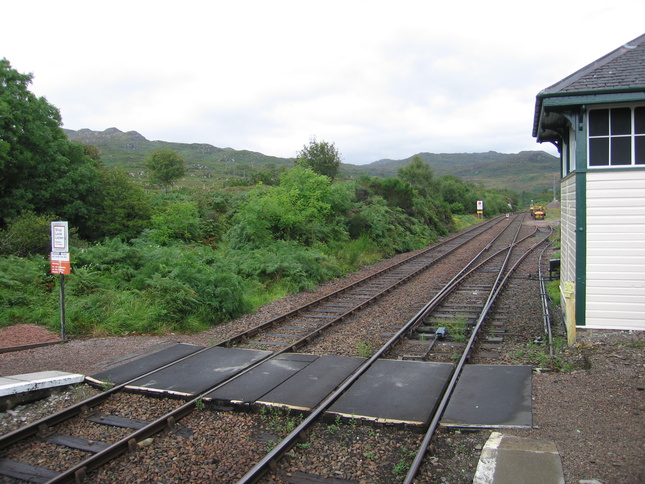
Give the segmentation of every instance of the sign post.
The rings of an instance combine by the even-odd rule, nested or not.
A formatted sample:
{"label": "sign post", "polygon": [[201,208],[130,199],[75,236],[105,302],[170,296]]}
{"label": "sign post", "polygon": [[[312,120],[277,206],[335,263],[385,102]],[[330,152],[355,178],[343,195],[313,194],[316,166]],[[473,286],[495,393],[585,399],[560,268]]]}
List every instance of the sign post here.
{"label": "sign post", "polygon": [[51,243],[50,266],[50,272],[53,274],[59,274],[60,300],[60,314],[61,336],[62,341],[66,339],[65,330],[65,309],[64,286],[64,275],[71,273],[71,265],[69,251],[69,243],[68,222],[56,221],[58,222],[51,222]]}
{"label": "sign post", "polygon": [[484,201],[482,200],[478,200],[477,203],[477,213],[479,217],[479,218],[483,218],[484,205]]}

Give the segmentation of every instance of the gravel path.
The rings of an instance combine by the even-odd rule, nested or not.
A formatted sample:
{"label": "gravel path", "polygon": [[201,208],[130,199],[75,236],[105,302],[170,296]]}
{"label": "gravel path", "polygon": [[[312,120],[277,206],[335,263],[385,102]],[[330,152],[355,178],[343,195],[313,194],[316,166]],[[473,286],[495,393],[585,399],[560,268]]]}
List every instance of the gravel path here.
{"label": "gravel path", "polygon": [[[577,345],[562,354],[577,370],[569,372],[539,372],[533,378],[534,430],[504,430],[506,434],[553,440],[561,453],[567,484],[595,478],[602,483],[645,483],[645,332],[580,331]],[[196,335],[134,336],[78,339],[67,343],[0,355],[0,376],[52,369],[92,374],[155,351],[173,341],[209,345],[330,291],[349,281],[332,281],[316,291],[293,295],[263,307],[258,312]],[[358,482],[400,482],[400,477],[392,471],[403,457],[399,437],[387,435],[393,429],[378,429],[378,434],[367,426],[350,429],[345,426],[332,434],[319,427],[312,442],[320,461],[317,468],[320,474],[354,479]],[[490,431],[464,433],[442,430],[434,439],[418,482],[463,483],[471,482],[481,448]],[[219,463],[198,471],[196,475],[179,477],[182,466],[198,453],[213,456],[217,454],[214,442],[226,439],[226,446],[235,446],[235,436],[218,435],[217,440],[197,433],[189,440],[169,441],[165,460],[146,460],[150,448],[125,457],[151,466],[150,472],[139,482],[178,482],[182,480],[194,482],[228,482],[226,475],[214,473],[214,469],[231,469],[244,464],[231,462]],[[510,363],[530,363],[531,355],[519,353],[535,335],[541,323],[537,282],[530,277],[515,283],[513,300],[503,304],[507,319],[516,322],[524,328],[510,350]],[[0,414],[0,434],[64,406],[92,390],[81,387],[69,392],[56,393],[48,399]],[[347,446],[359,446],[363,457],[361,464],[352,464],[349,476],[340,476],[328,462],[338,458],[324,454],[338,445],[334,441],[343,441]],[[0,330],[0,345],[26,344],[54,339],[57,335],[43,334],[41,328],[20,325]],[[240,418],[242,427],[271,432],[267,422],[257,415],[219,413],[219,419]],[[338,340],[344,337],[340,327],[337,332],[321,339],[311,352],[328,353],[339,347]],[[209,412],[200,412],[183,419],[182,426],[205,430]],[[305,458],[293,453],[287,472],[293,474],[306,467]],[[390,304],[399,304],[403,313],[413,305],[394,295]],[[390,262],[385,262],[369,267],[350,278],[357,279]],[[261,453],[268,445],[259,438],[249,445]],[[378,308],[367,308],[366,316],[378,319]],[[97,482],[110,479],[115,476],[97,475]],[[410,448],[414,448],[415,438],[410,437]]]}

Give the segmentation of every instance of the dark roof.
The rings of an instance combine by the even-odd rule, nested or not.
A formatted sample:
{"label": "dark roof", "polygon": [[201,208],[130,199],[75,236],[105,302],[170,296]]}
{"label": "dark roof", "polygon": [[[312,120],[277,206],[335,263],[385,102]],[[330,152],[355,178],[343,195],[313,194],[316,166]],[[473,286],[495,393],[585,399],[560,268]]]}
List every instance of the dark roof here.
{"label": "dark roof", "polygon": [[645,34],[644,34],[618,48],[542,91],[537,95],[533,131],[533,136],[538,137],[538,141],[550,141],[559,137],[553,130],[563,119],[551,116],[541,121],[540,117],[547,115],[542,111],[544,99],[552,97],[605,94],[645,90]]}
{"label": "dark roof", "polygon": [[640,87],[645,87],[645,34],[644,34],[581,69],[555,84],[542,91],[538,96],[549,96],[547,94],[587,92],[599,90],[621,90]]}

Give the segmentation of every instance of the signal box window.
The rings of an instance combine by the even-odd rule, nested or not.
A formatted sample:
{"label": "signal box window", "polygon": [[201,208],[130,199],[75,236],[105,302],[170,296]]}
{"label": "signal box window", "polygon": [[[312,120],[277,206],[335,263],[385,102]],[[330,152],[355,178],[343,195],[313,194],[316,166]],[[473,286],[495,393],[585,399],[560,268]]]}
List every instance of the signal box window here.
{"label": "signal box window", "polygon": [[619,108],[594,109],[589,112],[588,130],[589,134],[589,167],[598,167],[634,165],[645,165],[645,107],[623,107]]}

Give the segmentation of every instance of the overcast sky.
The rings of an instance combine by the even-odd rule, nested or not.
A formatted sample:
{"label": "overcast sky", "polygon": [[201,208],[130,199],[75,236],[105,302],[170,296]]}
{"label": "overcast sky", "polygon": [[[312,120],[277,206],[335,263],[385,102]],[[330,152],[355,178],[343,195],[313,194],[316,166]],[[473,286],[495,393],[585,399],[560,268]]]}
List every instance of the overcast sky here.
{"label": "overcast sky", "polygon": [[149,140],[196,143],[258,151],[268,155],[291,157],[313,138],[335,143],[345,163],[362,164],[385,158],[402,159],[420,152],[442,153],[496,151],[507,153],[542,149],[556,155],[551,144],[537,144],[531,134],[536,93],[645,32],[645,0],[565,0],[493,0],[409,1],[351,0],[141,1],[29,1],[1,0],[0,57],[6,57],[17,71],[35,75],[31,90],[61,110],[64,128],[102,130],[111,127],[139,132]]}

